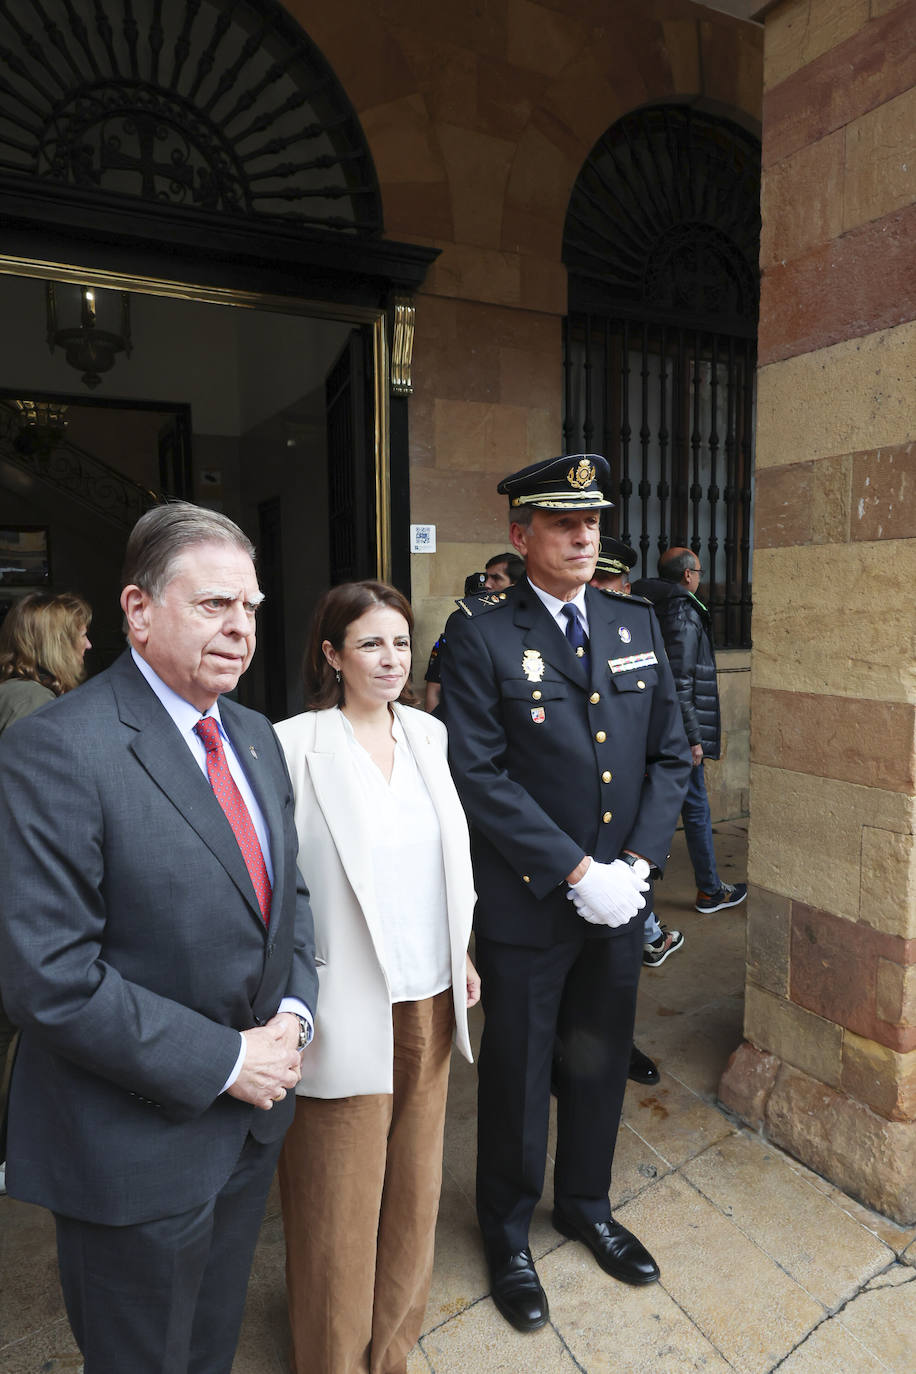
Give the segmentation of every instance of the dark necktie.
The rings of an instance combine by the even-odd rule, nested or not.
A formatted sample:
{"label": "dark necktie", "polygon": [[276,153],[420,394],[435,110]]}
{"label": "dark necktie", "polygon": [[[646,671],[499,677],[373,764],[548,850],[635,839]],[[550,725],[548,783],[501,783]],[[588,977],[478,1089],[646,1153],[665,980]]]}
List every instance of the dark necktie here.
{"label": "dark necktie", "polygon": [[269,925],[272,891],[263,855],[249,811],[229,769],[216,721],[211,717],[204,717],[193,728],[207,749],[207,772],[214,793],[228,819],[240,848],[254,888],[265,925]]}
{"label": "dark necktie", "polygon": [[585,631],[576,608],[571,604],[566,604],[562,609],[562,613],[567,620],[566,631],[566,637],[573,650],[582,661],[587,673],[589,670],[588,637]]}

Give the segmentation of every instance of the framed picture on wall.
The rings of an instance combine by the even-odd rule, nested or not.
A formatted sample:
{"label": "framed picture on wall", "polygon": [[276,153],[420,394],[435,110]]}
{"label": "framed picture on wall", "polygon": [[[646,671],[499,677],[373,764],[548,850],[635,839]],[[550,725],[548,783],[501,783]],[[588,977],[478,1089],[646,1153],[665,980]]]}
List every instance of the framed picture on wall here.
{"label": "framed picture on wall", "polygon": [[41,588],[50,585],[50,563],[49,530],[48,526],[30,525],[0,526],[0,586],[5,587]]}

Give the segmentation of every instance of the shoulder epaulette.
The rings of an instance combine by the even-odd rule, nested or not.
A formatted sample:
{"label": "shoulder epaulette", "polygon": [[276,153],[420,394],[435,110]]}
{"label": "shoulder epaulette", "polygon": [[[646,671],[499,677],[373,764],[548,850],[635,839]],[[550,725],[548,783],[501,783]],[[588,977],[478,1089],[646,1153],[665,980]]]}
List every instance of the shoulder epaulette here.
{"label": "shoulder epaulette", "polygon": [[625,593],[606,588],[598,588],[602,593],[607,596],[614,599],[629,603],[652,607],[653,603],[648,599],[639,595],[630,593]]}
{"label": "shoulder epaulette", "polygon": [[493,593],[483,593],[479,595],[466,598],[457,599],[456,604],[469,618],[493,609],[503,604],[506,599],[506,592],[495,592]]}

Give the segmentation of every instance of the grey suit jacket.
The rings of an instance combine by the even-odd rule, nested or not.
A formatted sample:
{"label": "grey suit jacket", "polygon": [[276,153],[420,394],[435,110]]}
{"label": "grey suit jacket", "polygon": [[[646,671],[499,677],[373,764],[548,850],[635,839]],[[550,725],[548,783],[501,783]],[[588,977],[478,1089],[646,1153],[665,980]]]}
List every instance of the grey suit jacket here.
{"label": "grey suit jacket", "polygon": [[223,698],[220,716],[253,786],[269,829],[274,878],[270,929],[266,931],[238,844],[211,788],[164,708],[126,653],[110,669],[5,734],[0,744],[0,987],[10,1018],[24,1030],[11,1090],[8,1159],[8,1192],[66,1215],[119,1226],[179,1212],[213,1197],[229,1176],[249,1130],[260,1140],[276,1139],[290,1122],[294,1096],[265,1113],[220,1092],[239,1054],[238,1032],[268,1021],[284,995],[297,996],[314,1010],[317,997],[312,921],[306,889],[297,869],[293,797],[282,752],[268,720]]}

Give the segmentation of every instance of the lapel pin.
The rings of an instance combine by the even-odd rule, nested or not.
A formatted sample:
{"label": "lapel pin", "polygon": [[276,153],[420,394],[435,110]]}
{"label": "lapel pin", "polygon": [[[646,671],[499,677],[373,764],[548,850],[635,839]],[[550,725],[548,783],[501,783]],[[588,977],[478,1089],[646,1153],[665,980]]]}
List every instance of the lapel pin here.
{"label": "lapel pin", "polygon": [[256,750],[253,746],[249,745],[249,751],[253,758],[257,759],[258,755]]}
{"label": "lapel pin", "polygon": [[623,643],[630,643],[632,637],[629,628],[626,626],[622,625],[618,627],[618,633],[619,637]]}

